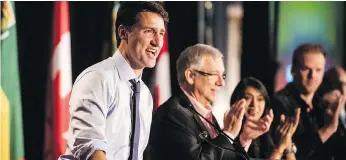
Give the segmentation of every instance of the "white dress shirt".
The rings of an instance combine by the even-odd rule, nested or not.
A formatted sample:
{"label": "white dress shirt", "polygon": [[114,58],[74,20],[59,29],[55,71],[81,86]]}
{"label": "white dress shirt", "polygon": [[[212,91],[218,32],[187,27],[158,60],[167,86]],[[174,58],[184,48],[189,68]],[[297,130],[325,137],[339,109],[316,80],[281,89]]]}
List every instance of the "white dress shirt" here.
{"label": "white dress shirt", "polygon": [[131,121],[131,116],[130,103],[133,92],[129,80],[133,79],[140,80],[140,111],[140,124],[139,155],[138,159],[143,159],[143,154],[148,142],[151,123],[152,119],[153,103],[152,96],[148,88],[141,79],[136,76],[133,70],[118,50],[113,56],[86,69],[77,78],[73,87],[69,104],[70,106],[70,123],[67,135],[67,148],[65,154],[60,156],[60,159],[87,159],[97,150],[101,150],[105,152],[108,160],[127,160],[130,153]]}

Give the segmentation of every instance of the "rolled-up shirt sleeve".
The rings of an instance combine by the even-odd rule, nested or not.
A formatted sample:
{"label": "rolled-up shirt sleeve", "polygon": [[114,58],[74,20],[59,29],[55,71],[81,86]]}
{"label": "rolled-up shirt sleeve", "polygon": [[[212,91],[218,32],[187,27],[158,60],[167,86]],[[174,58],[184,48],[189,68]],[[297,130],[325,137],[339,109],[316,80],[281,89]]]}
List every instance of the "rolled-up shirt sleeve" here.
{"label": "rolled-up shirt sleeve", "polygon": [[70,122],[70,128],[73,135],[73,139],[68,139],[68,143],[72,145],[71,151],[75,159],[89,159],[96,150],[100,150],[106,152],[105,128],[106,124],[106,119],[109,108],[111,102],[110,89],[109,85],[105,76],[95,71],[90,71],[85,74],[78,79],[76,81],[73,87],[70,100],[70,113],[71,117]]}

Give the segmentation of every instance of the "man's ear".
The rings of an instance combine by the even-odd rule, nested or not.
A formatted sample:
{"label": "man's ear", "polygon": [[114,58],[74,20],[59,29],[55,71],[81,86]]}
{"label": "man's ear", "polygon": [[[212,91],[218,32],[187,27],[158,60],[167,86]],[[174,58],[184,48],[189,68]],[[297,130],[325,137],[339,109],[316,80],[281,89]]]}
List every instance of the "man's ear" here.
{"label": "man's ear", "polygon": [[195,74],[190,70],[188,69],[186,70],[185,71],[185,78],[188,84],[193,85],[194,83]]}
{"label": "man's ear", "polygon": [[128,31],[127,30],[125,26],[124,25],[120,25],[118,28],[118,32],[117,30],[119,36],[121,40],[127,40]]}

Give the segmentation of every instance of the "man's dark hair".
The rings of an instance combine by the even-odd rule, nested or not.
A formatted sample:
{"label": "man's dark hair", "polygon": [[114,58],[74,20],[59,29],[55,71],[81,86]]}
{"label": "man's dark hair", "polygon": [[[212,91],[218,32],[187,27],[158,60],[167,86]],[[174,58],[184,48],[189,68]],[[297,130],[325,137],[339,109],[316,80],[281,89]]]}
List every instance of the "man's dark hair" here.
{"label": "man's dark hair", "polygon": [[117,16],[115,24],[115,29],[117,41],[117,47],[119,47],[121,40],[118,34],[118,26],[123,25],[127,28],[132,28],[132,26],[138,22],[139,18],[141,12],[151,12],[159,14],[163,19],[166,26],[169,20],[168,15],[168,14],[163,7],[159,2],[139,1],[128,1],[124,2],[121,2],[117,14]]}
{"label": "man's dark hair", "polygon": [[326,52],[323,47],[319,44],[309,43],[303,43],[296,48],[293,53],[292,64],[292,71],[298,67],[299,67],[300,64],[302,59],[303,55],[310,52],[318,52],[322,53],[325,58],[326,56]]}

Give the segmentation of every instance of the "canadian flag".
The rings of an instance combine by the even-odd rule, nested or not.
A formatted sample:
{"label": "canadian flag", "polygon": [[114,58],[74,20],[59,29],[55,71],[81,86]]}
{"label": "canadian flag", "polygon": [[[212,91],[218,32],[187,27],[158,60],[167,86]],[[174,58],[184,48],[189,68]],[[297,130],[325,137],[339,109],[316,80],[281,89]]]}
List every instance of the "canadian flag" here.
{"label": "canadian flag", "polygon": [[168,44],[167,31],[164,36],[164,43],[162,48],[158,56],[157,61],[157,62],[154,73],[154,89],[155,87],[154,94],[154,106],[156,110],[159,105],[160,105],[166,101],[171,96],[171,92],[170,73],[170,64],[168,48]]}
{"label": "canadian flag", "polygon": [[68,129],[69,121],[69,101],[72,85],[71,56],[71,45],[69,15],[69,5],[67,1],[60,1],[54,2],[53,27],[53,49],[50,61],[49,68],[48,85],[46,109],[45,140],[45,144],[44,159],[57,159],[61,154],[65,152],[66,146],[66,133]]}

